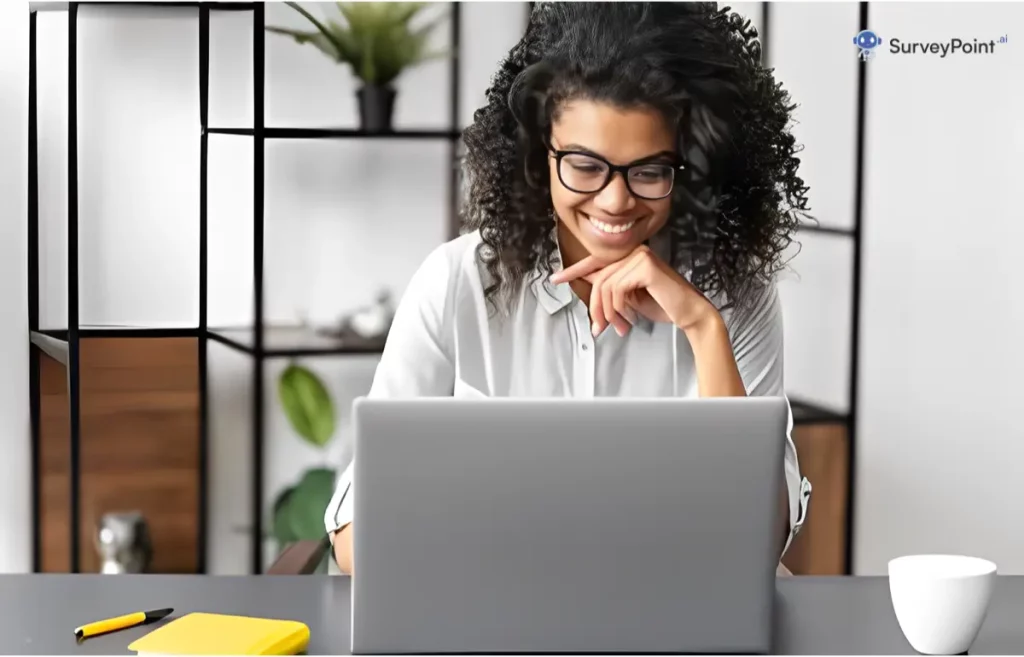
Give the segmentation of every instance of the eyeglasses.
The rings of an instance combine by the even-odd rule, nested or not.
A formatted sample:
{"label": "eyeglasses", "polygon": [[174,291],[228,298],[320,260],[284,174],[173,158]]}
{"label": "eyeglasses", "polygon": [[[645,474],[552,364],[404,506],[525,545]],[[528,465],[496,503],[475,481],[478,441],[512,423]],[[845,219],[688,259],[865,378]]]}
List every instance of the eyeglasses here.
{"label": "eyeglasses", "polygon": [[607,186],[616,172],[621,172],[628,190],[636,197],[647,200],[658,200],[668,197],[673,190],[675,172],[686,168],[680,163],[653,162],[628,165],[614,165],[596,155],[582,152],[557,150],[552,152],[555,158],[559,181],[570,191],[587,194],[599,192]]}

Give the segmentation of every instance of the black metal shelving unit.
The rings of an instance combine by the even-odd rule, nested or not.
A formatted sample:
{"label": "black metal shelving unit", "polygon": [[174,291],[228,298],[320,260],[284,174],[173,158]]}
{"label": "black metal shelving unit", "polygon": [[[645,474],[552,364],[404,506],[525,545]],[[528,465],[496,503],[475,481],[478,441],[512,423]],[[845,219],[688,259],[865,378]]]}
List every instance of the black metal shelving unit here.
{"label": "black metal shelving unit", "polygon": [[[449,92],[450,100],[449,127],[442,129],[401,129],[381,134],[346,128],[294,128],[265,125],[265,6],[259,2],[43,2],[30,4],[28,199],[28,265],[30,341],[34,348],[66,365],[70,416],[70,571],[80,572],[79,536],[80,522],[80,340],[105,337],[140,338],[192,337],[197,339],[200,445],[197,571],[207,572],[208,420],[207,358],[209,342],[216,342],[252,357],[252,446],[253,460],[251,498],[252,573],[261,573],[263,561],[264,389],[264,360],[278,358],[380,353],[384,343],[378,341],[328,338],[304,329],[264,327],[264,146],[268,139],[309,139],[437,140],[449,143],[452,166],[449,177],[450,236],[458,235],[458,172],[455,163],[461,131],[459,112],[460,89],[458,48],[461,25],[460,3],[450,3],[451,48]],[[175,7],[198,9],[200,106],[199,257],[199,322],[194,328],[85,326],[79,324],[77,106],[77,15],[82,5]],[[68,252],[68,328],[58,331],[39,328],[39,232],[37,72],[37,12],[49,10],[68,11],[68,201],[67,224]],[[212,327],[208,325],[207,181],[210,134],[254,139],[254,251],[253,255],[254,325],[249,327]],[[208,126],[210,26],[210,11],[246,11],[253,13],[254,124],[250,127]],[[853,435],[856,402],[862,177],[865,70],[862,64],[858,96],[857,197],[854,229],[807,226],[802,230],[852,237],[855,241],[855,259],[850,413],[838,413],[813,404],[791,401],[795,424],[846,423],[850,431],[850,483],[852,487]],[[40,512],[40,375],[38,358],[30,358],[30,377],[33,540],[33,570],[38,573],[42,566]],[[861,3],[861,29],[867,24],[867,3]],[[765,28],[769,25],[770,4],[763,3]],[[525,3],[528,12],[535,3]]]}
{"label": "black metal shelving unit", "polygon": [[[197,338],[200,443],[197,571],[206,573],[208,522],[208,346],[211,340],[252,357],[252,470],[251,499],[252,573],[263,572],[264,494],[264,363],[267,359],[380,353],[383,341],[332,338],[319,335],[310,330],[264,327],[264,146],[268,139],[303,139],[435,140],[449,143],[452,164],[449,178],[450,228],[454,237],[457,220],[457,168],[454,163],[461,132],[459,120],[459,40],[461,8],[457,2],[450,5],[451,47],[449,93],[449,125],[442,129],[402,129],[376,134],[348,128],[294,128],[265,125],[265,5],[261,2],[71,2],[30,4],[29,139],[29,324],[31,345],[66,365],[70,416],[70,571],[79,572],[81,434],[80,419],[80,340],[99,337],[146,338],[187,337]],[[198,326],[188,328],[84,326],[79,324],[77,101],[77,19],[79,7],[88,5],[172,7],[198,9],[200,110],[200,202],[197,211],[200,241]],[[37,11],[68,11],[68,329],[42,330],[39,323],[39,248],[36,32]],[[208,323],[208,243],[207,208],[209,135],[210,134],[254,139],[254,180],[253,327],[211,327]],[[254,122],[252,128],[209,126],[210,11],[245,11],[253,13]],[[40,399],[38,358],[32,357],[30,367],[31,433],[32,449],[33,571],[41,571],[40,483]]]}

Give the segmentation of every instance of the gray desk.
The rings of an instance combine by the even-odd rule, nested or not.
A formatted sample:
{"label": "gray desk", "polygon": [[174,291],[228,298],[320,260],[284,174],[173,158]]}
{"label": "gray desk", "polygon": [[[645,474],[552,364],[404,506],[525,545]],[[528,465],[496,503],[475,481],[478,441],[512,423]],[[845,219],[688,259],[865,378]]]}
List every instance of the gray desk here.
{"label": "gray desk", "polygon": [[[177,616],[192,610],[294,619],[306,623],[312,632],[308,654],[343,654],[348,652],[349,610],[349,580],[345,577],[314,576],[214,577],[188,576],[0,575],[0,652],[7,654],[125,654],[129,643],[156,626],[134,628],[76,644],[72,631],[80,624],[133,611],[173,606]],[[793,577],[778,580],[778,615],[775,654],[914,654],[900,632],[893,614],[885,578],[817,578]],[[1001,577],[990,612],[971,654],[1024,654],[1024,577]]]}

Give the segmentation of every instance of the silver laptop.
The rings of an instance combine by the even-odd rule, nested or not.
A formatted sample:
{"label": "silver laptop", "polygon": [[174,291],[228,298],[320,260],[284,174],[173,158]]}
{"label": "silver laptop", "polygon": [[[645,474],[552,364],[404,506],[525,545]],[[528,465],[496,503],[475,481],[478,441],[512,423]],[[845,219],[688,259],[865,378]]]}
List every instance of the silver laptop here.
{"label": "silver laptop", "polygon": [[776,532],[788,410],[783,398],[651,399],[424,399],[355,401],[355,486],[351,648],[354,654],[467,653],[768,653],[771,648],[776,559]]}

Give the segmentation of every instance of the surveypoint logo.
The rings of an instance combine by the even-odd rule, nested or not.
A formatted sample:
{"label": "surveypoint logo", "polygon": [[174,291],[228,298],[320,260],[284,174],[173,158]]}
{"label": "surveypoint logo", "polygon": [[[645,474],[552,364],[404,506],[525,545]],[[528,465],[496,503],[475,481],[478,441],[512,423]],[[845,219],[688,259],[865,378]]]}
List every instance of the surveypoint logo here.
{"label": "surveypoint logo", "polygon": [[858,48],[858,56],[862,61],[866,61],[875,57],[876,54],[875,49],[882,43],[882,39],[875,33],[869,30],[863,30],[854,37],[854,43]]}
{"label": "surveypoint logo", "polygon": [[[888,52],[894,55],[938,56],[940,58],[959,55],[978,55],[993,54],[1001,47],[1008,43],[1008,35],[1001,35],[993,39],[971,39],[953,38],[943,41],[914,41],[909,39],[893,38],[886,43]],[[876,33],[870,30],[863,30],[854,37],[853,41],[858,50],[858,58],[864,61],[875,58],[882,49],[883,39]]]}

